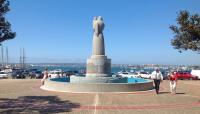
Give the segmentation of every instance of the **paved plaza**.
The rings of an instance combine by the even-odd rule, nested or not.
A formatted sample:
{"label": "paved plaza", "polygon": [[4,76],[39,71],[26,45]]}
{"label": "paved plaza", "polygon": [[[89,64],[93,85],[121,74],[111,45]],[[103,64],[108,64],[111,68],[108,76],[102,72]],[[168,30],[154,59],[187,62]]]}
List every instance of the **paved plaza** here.
{"label": "paved plaza", "polygon": [[32,114],[59,113],[66,114],[64,113],[77,114],[200,114],[200,80],[196,81],[186,80],[178,82],[177,94],[173,95],[169,93],[169,82],[166,80],[161,83],[161,91],[159,95],[156,95],[154,91],[139,92],[125,93],[67,93],[46,91],[40,89],[41,80],[35,79],[0,79],[0,113],[5,114],[9,113],[14,114],[22,113],[25,114],[27,113]]}

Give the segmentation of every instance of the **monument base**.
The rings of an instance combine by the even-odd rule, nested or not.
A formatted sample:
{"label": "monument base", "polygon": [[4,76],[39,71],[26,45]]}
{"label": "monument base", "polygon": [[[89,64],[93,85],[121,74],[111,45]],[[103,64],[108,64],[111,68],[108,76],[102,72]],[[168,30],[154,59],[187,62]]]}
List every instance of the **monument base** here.
{"label": "monument base", "polygon": [[[142,91],[151,90],[154,88],[153,85],[153,81],[151,80],[146,81],[148,82],[132,83],[123,83],[125,81],[123,81],[118,78],[118,80],[122,82],[122,83],[83,83],[81,79],[80,82],[81,83],[75,83],[71,82],[73,79],[72,80],[70,76],[70,82],[66,82],[61,80],[62,78],[53,79],[49,79],[45,81],[45,83],[41,88],[45,90],[61,92],[69,92],[80,93],[87,92],[85,93],[96,92],[127,92]],[[110,78],[108,77],[98,77],[101,78],[100,80],[104,78]],[[80,78],[83,79],[85,81],[88,79]]]}
{"label": "monument base", "polygon": [[111,77],[111,59],[109,59],[104,55],[92,55],[90,59],[87,59],[87,69],[86,73],[87,71],[86,77]]}
{"label": "monument base", "polygon": [[75,76],[70,76],[70,83],[127,83],[127,78],[115,77],[116,78],[112,77],[82,77],[74,75]]}

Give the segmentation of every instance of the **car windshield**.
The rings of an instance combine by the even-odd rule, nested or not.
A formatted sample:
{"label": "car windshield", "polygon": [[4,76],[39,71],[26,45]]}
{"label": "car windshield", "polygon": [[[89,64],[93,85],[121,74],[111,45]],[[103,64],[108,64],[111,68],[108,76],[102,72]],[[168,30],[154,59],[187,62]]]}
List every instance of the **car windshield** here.
{"label": "car windshield", "polygon": [[149,74],[146,72],[139,72],[142,74]]}
{"label": "car windshield", "polygon": [[129,74],[125,72],[123,73],[121,74]]}
{"label": "car windshield", "polygon": [[42,71],[37,71],[34,73],[36,73],[40,74],[41,72]]}
{"label": "car windshield", "polygon": [[6,74],[4,72],[0,72],[0,74]]}

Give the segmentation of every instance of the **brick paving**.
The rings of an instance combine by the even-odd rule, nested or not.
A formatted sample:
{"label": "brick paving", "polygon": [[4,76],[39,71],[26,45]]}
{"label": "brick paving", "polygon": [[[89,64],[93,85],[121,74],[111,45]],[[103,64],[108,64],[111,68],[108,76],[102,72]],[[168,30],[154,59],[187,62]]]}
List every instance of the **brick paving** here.
{"label": "brick paving", "polygon": [[77,114],[190,114],[200,114],[200,80],[194,81],[188,80],[180,81],[178,82],[177,93],[176,95],[171,95],[169,92],[169,82],[166,80],[161,83],[161,91],[159,95],[156,95],[154,91],[139,92],[125,93],[67,93],[46,91],[40,89],[40,80],[34,79],[0,79],[0,113],[5,114],[9,113],[14,114],[22,113],[24,114],[28,113],[37,114],[43,114],[47,113],[50,114],[59,113],[66,114],[64,113]]}

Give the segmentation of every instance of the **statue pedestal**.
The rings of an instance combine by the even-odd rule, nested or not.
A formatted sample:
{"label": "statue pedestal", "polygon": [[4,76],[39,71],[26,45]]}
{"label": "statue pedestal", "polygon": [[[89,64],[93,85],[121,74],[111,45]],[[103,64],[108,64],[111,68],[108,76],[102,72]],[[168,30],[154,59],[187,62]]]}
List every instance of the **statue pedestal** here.
{"label": "statue pedestal", "polygon": [[87,59],[87,70],[86,77],[111,77],[111,59],[108,59],[107,56],[103,55],[92,55],[90,59]]}

